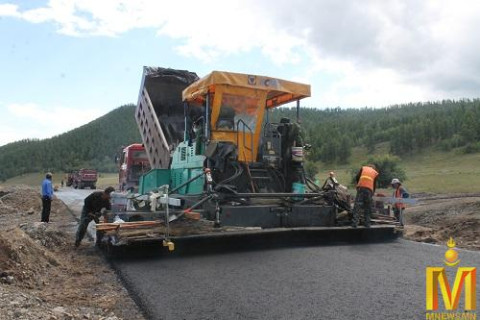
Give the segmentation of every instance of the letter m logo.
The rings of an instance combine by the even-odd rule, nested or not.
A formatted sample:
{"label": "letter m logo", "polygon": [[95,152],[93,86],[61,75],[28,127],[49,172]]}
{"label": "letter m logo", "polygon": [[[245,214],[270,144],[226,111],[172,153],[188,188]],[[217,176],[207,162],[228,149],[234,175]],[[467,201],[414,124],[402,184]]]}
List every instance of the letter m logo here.
{"label": "letter m logo", "polygon": [[445,307],[446,310],[453,310],[457,309],[462,289],[465,285],[465,310],[471,311],[476,309],[476,267],[459,267],[457,271],[454,284],[452,290],[449,284],[444,267],[426,267],[426,310],[438,310],[438,289],[439,287],[442,294]]}

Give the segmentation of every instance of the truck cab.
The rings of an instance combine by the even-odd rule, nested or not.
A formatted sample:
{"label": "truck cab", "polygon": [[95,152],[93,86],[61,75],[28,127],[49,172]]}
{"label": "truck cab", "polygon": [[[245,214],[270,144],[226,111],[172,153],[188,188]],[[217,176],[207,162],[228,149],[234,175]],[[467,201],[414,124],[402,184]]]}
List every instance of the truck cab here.
{"label": "truck cab", "polygon": [[137,191],[139,182],[141,176],[150,170],[150,166],[148,158],[143,144],[132,144],[124,148],[123,149],[118,163],[119,167],[119,189],[122,191]]}

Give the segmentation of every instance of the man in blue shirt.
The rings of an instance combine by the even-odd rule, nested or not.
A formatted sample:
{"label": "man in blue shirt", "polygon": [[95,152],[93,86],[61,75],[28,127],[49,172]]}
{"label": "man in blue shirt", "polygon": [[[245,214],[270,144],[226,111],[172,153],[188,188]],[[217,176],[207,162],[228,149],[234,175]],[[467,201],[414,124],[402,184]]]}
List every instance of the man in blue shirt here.
{"label": "man in blue shirt", "polygon": [[51,203],[53,196],[52,178],[52,174],[51,173],[47,173],[45,178],[42,183],[42,208],[41,221],[44,222],[49,222],[49,218],[51,209]]}

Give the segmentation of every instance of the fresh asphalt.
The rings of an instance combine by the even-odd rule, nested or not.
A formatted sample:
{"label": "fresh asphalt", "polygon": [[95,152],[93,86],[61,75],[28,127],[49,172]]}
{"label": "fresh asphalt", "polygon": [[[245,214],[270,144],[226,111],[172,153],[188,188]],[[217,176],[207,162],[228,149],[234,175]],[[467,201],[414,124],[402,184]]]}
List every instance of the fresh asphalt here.
{"label": "fresh asphalt", "polygon": [[[208,247],[198,247],[191,243],[189,252],[168,254],[159,246],[137,247],[126,250],[111,261],[132,296],[142,308],[149,319],[425,319],[425,271],[427,266],[444,266],[443,259],[447,247],[411,242],[404,239],[382,243],[342,244],[328,244],[312,246],[283,247],[263,249],[251,244],[246,248],[231,251],[227,248],[211,252]],[[480,267],[480,253],[459,249],[460,266]],[[447,267],[451,286],[457,269]],[[480,277],[477,276],[477,306],[480,306],[479,300]],[[78,190],[78,198],[90,193]],[[462,292],[459,311],[462,311],[464,296]],[[444,302],[440,296],[440,306]]]}

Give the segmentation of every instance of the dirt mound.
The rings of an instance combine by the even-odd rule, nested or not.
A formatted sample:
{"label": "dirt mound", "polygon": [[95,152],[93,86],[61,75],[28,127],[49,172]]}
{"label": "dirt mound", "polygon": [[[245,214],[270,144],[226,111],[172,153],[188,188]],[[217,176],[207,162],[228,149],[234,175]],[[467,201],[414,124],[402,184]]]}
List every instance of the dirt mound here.
{"label": "dirt mound", "polygon": [[21,212],[26,212],[30,210],[41,210],[42,203],[41,198],[40,191],[27,187],[23,187],[11,187],[5,190],[2,190],[3,196],[0,195],[0,199],[3,205],[7,206]]}
{"label": "dirt mound", "polygon": [[33,223],[29,223],[21,224],[20,227],[25,233],[37,243],[45,247],[53,250],[60,247],[65,246],[72,241],[65,233],[61,231],[56,228],[50,228],[48,224],[37,222]]}
{"label": "dirt mound", "polygon": [[454,195],[444,196],[433,197],[429,200],[420,202],[418,206],[412,207],[407,209],[405,215],[407,224],[405,228],[404,237],[412,240],[433,243],[445,243],[450,237],[454,238],[459,247],[480,250],[480,198],[476,197],[457,197]]}
{"label": "dirt mound", "polygon": [[[18,186],[11,187],[0,189],[0,230],[7,229],[13,226],[17,226],[26,222],[40,221],[42,207],[42,203],[39,191],[30,187]],[[54,219],[58,217],[60,222],[63,221],[65,216],[71,220],[71,216],[68,216],[69,210],[63,202],[54,197],[51,206],[51,219]]]}
{"label": "dirt mound", "polygon": [[142,315],[102,256],[93,246],[86,245],[78,250],[74,250],[73,244],[77,223],[65,204],[57,199],[53,199],[50,223],[40,223],[41,201],[39,193],[36,189],[25,187],[11,187],[7,189],[0,189],[0,319],[89,319],[94,320],[143,319]]}
{"label": "dirt mound", "polygon": [[4,258],[0,260],[0,267],[2,278],[10,276],[14,278],[16,284],[20,287],[40,289],[44,287],[49,275],[49,270],[54,266],[56,267],[61,265],[61,262],[51,253],[24,232],[20,228],[15,228],[4,232],[0,236],[0,245],[1,251],[5,253]]}

